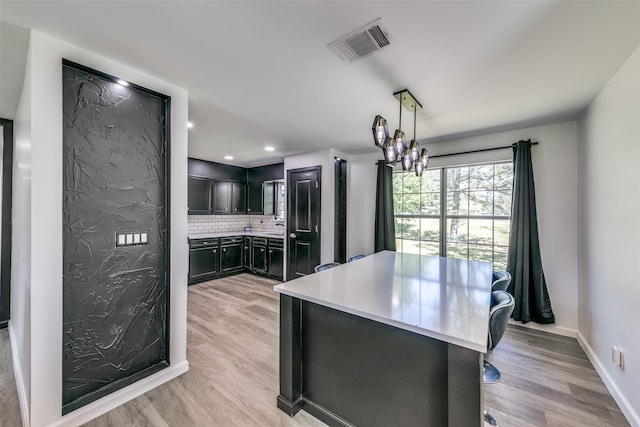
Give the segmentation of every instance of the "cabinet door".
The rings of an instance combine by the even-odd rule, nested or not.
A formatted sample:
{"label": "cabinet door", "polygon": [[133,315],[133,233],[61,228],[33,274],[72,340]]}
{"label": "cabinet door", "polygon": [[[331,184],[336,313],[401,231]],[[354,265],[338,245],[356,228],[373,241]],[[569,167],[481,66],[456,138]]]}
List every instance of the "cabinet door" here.
{"label": "cabinet door", "polygon": [[263,182],[252,182],[247,185],[248,193],[248,199],[247,214],[263,214]]}
{"label": "cabinet door", "polygon": [[266,266],[267,268],[266,259],[266,246],[252,245],[251,249],[252,253],[252,270],[262,273],[266,273]]}
{"label": "cabinet door", "polygon": [[268,268],[267,272],[269,276],[275,278],[273,279],[282,280],[283,278],[283,261],[284,261],[282,248],[270,247],[268,251]]}
{"label": "cabinet door", "polygon": [[211,187],[212,198],[211,209],[212,213],[217,214],[230,214],[230,204],[232,187],[230,182],[222,181],[214,181]]}
{"label": "cabinet door", "polygon": [[188,214],[193,215],[204,215],[210,213],[210,180],[201,178],[189,177],[188,180]]}
{"label": "cabinet door", "polygon": [[231,195],[231,213],[236,214],[246,214],[246,185],[243,183],[234,182],[230,184],[232,188]]}
{"label": "cabinet door", "polygon": [[251,269],[251,238],[249,237],[244,237],[244,244],[243,248],[244,258],[244,268],[249,269]]}
{"label": "cabinet door", "polygon": [[219,272],[219,264],[220,256],[218,252],[218,247],[202,247],[204,248],[191,249],[189,255],[189,282],[191,283],[208,276],[214,275]]}
{"label": "cabinet door", "polygon": [[243,243],[233,243],[235,244],[225,245],[221,246],[221,271],[225,272],[242,269],[243,267]]}
{"label": "cabinet door", "polygon": [[275,211],[274,210],[274,196],[275,194],[274,189],[277,183],[271,182],[264,182],[264,188],[263,195],[264,193],[263,210],[263,215],[274,215]]}

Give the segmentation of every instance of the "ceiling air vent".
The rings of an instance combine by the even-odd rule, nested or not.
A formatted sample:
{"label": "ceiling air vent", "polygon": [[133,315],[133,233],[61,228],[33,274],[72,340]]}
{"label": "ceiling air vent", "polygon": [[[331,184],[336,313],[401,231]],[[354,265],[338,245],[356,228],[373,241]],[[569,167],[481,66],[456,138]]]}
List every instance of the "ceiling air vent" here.
{"label": "ceiling air vent", "polygon": [[390,45],[391,37],[388,29],[381,18],[378,19],[362,27],[335,41],[328,44],[328,48],[346,62],[351,63],[378,50]]}

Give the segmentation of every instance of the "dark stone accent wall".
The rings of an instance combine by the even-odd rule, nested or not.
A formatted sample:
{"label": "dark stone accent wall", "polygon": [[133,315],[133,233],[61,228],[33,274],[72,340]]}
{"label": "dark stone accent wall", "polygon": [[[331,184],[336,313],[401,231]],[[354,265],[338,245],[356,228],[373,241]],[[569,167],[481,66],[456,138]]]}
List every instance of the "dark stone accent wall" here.
{"label": "dark stone accent wall", "polygon": [[[121,86],[114,78],[63,60],[63,348],[63,414],[73,410],[168,366],[168,172],[169,98],[133,85]],[[147,233],[148,241],[144,244],[116,247],[116,233]]]}

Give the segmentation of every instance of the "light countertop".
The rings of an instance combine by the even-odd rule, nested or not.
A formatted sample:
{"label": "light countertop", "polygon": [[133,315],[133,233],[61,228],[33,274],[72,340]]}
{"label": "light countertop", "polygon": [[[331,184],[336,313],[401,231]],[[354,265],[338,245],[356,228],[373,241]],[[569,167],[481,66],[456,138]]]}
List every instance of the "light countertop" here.
{"label": "light countertop", "polygon": [[317,273],[309,275],[275,286],[274,290],[280,293],[437,339],[484,353],[487,349],[488,319],[490,307],[491,280],[493,268],[493,263],[385,251]]}
{"label": "light countertop", "polygon": [[250,231],[252,232],[238,231],[230,231],[228,232],[205,233],[193,234],[188,235],[189,240],[196,239],[219,238],[224,237],[245,236],[254,237],[277,238],[284,239],[284,233],[279,234],[272,232]]}

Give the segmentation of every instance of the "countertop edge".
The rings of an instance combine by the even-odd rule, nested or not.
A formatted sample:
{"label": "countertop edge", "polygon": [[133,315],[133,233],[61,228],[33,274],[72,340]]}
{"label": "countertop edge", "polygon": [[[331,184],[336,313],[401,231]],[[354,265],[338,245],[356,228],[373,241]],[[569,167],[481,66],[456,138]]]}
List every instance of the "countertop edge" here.
{"label": "countertop edge", "polygon": [[279,293],[343,312],[351,314],[384,324],[432,338],[451,344],[457,345],[481,353],[487,353],[486,342],[481,344],[464,340],[412,325],[404,323],[369,313],[360,311],[352,308],[332,303],[315,298],[293,292],[287,289],[282,288],[281,285],[276,285],[272,289]]}
{"label": "countertop edge", "polygon": [[285,235],[276,235],[272,233],[264,232],[257,232],[253,231],[251,232],[239,231],[237,232],[227,232],[213,233],[191,234],[187,236],[188,240],[206,239],[215,238],[234,237],[238,236],[249,237],[260,237],[278,239],[284,239]]}

